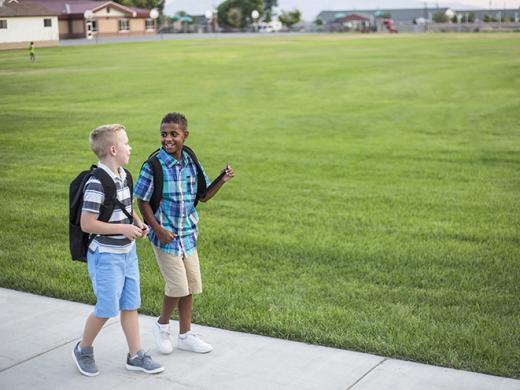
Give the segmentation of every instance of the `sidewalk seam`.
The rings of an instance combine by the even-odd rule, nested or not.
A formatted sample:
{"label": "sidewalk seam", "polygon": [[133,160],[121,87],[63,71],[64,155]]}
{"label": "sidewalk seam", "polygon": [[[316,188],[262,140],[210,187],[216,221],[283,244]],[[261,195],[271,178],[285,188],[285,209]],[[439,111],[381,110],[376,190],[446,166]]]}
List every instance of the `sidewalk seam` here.
{"label": "sidewalk seam", "polygon": [[354,388],[354,387],[374,370],[383,363],[388,360],[387,358],[383,358],[382,360],[375,365],[370,369],[362,376],[346,389],[346,390],[350,390]]}
{"label": "sidewalk seam", "polygon": [[[15,367],[41,356],[49,352],[51,352],[68,344],[80,339],[80,338],[76,337],[72,339],[58,345],[47,350],[34,355],[27,358],[21,361],[15,363],[10,366],[0,369],[0,373],[1,373]],[[102,329],[106,328],[118,323],[118,321],[113,321],[115,322],[104,325]]]}

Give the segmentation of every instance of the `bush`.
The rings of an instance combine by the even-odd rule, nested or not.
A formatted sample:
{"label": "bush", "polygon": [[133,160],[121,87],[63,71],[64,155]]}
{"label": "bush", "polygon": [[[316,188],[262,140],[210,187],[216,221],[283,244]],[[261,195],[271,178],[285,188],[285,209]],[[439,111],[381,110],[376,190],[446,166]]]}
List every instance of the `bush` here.
{"label": "bush", "polygon": [[446,23],[449,21],[449,17],[443,12],[437,12],[433,15],[432,20],[436,23]]}

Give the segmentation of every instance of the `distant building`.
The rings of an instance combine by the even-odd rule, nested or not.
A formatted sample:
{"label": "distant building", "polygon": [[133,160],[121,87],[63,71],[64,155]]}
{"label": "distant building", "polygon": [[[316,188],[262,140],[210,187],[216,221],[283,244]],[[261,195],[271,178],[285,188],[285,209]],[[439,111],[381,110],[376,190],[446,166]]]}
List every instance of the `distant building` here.
{"label": "distant building", "polygon": [[36,47],[51,46],[55,46],[59,44],[58,23],[57,13],[49,10],[37,4],[31,2],[18,0],[0,0],[0,49],[6,49],[23,48],[27,47],[32,40]]}
{"label": "distant building", "polygon": [[[321,21],[324,26],[329,27],[333,27],[341,20],[350,15],[359,15],[370,18],[372,21],[376,19],[377,14],[387,14],[397,24],[403,24],[412,23],[417,20],[423,20],[431,22],[436,12],[445,13],[450,9],[445,7],[435,8],[427,8],[403,9],[351,10],[329,11],[323,11],[315,18]],[[499,9],[497,10],[454,10],[453,12],[463,18],[472,13],[476,22],[484,21],[486,17],[494,20],[505,19],[517,22],[520,18],[520,9]]]}
{"label": "distant building", "polygon": [[[156,28],[154,20],[150,18],[150,11],[146,9],[127,7],[111,1],[77,0],[30,0],[58,14],[59,26],[59,39],[82,38],[98,35],[103,37],[108,36],[123,36],[152,34],[156,33]],[[84,15],[87,10],[91,11],[93,16],[91,20],[86,20]]]}
{"label": "distant building", "polygon": [[332,11],[323,11],[316,17],[325,25],[333,24],[338,19],[354,14],[361,15],[370,19],[373,21],[378,13],[383,13],[388,14],[393,21],[397,23],[401,22],[410,23],[415,19],[422,18],[426,20],[431,20],[433,15],[437,12],[446,12],[448,8],[419,8],[415,9],[394,9],[360,10]]}
{"label": "distant building", "polygon": [[474,15],[475,21],[483,21],[488,17],[492,20],[498,21],[502,19],[505,19],[509,21],[520,22],[520,9],[497,9],[495,10],[456,10],[455,14],[459,15],[462,20],[469,15],[472,14]]}
{"label": "distant building", "polygon": [[359,31],[367,31],[370,24],[371,20],[370,16],[357,13],[346,14],[342,13],[335,18],[333,22],[329,23],[333,31],[352,31],[350,30]]}

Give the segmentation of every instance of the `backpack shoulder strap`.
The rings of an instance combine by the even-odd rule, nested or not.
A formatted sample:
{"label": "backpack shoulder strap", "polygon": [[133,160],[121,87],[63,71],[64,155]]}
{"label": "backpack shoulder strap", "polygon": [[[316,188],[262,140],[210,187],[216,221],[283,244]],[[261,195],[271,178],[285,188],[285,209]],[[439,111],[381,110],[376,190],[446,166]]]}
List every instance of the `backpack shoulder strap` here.
{"label": "backpack shoulder strap", "polygon": [[158,155],[161,149],[158,149],[153,152],[143,164],[141,170],[144,166],[144,164],[149,164],[152,171],[153,176],[154,190],[149,202],[154,214],[159,207],[162,198],[163,192],[163,173],[162,166],[158,158]]}
{"label": "backpack shoulder strap", "polygon": [[194,203],[194,207],[196,207],[199,201],[199,199],[205,196],[207,191],[207,187],[205,179],[204,174],[201,167],[197,157],[194,151],[189,147],[183,144],[183,148],[193,161],[195,163],[197,174],[197,191],[196,198]]}
{"label": "backpack shoulder strap", "polygon": [[133,179],[132,174],[128,170],[124,168],[124,170],[126,174],[126,179],[127,185],[129,188],[131,201],[133,201],[133,189],[134,191],[133,184]]}
{"label": "backpack shoulder strap", "polygon": [[[98,168],[92,173],[102,184],[105,195],[105,199],[100,211],[100,215],[97,219],[103,222],[108,222],[112,215],[116,205],[120,208],[123,213],[128,217],[131,223],[133,223],[133,215],[127,211],[125,205],[122,204],[117,197],[117,191],[115,183],[108,173],[101,168]],[[127,184],[129,187],[132,201],[133,181],[130,172],[125,169],[127,176]]]}
{"label": "backpack shoulder strap", "polygon": [[102,206],[100,210],[100,214],[98,220],[104,222],[108,222],[113,212],[115,206],[116,194],[116,187],[114,182],[110,176],[103,168],[98,168],[93,171],[93,176],[100,181],[103,188],[105,198]]}
{"label": "backpack shoulder strap", "polygon": [[186,145],[183,145],[183,151],[184,149],[187,153],[192,159],[196,165],[199,165],[199,162],[197,157],[195,153],[191,148]]}

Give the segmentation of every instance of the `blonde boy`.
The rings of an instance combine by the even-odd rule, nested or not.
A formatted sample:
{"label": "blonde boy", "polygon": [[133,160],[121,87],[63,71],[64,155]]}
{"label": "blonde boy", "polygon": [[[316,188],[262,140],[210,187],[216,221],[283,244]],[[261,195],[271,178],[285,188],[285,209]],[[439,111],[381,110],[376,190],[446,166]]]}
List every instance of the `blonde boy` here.
{"label": "blonde boy", "polygon": [[[88,269],[96,299],[95,311],[87,318],[81,341],[75,345],[72,356],[80,372],[87,376],[97,376],[99,372],[94,361],[93,342],[107,320],[120,314],[121,323],[129,349],[125,368],[148,373],[158,373],[164,371],[163,367],[151,359],[141,348],[137,310],[140,306],[139,270],[134,239],[146,237],[148,230],[133,210],[131,191],[127,183],[128,172],[123,167],[129,160],[131,149],[124,126],[119,124],[100,126],[91,132],[90,137],[91,148],[99,159],[98,168],[85,185],[81,218],[81,230],[94,236],[87,251]],[[98,220],[101,209],[106,205],[105,193],[99,175],[107,176],[115,183],[116,195],[113,212],[108,222]]]}

